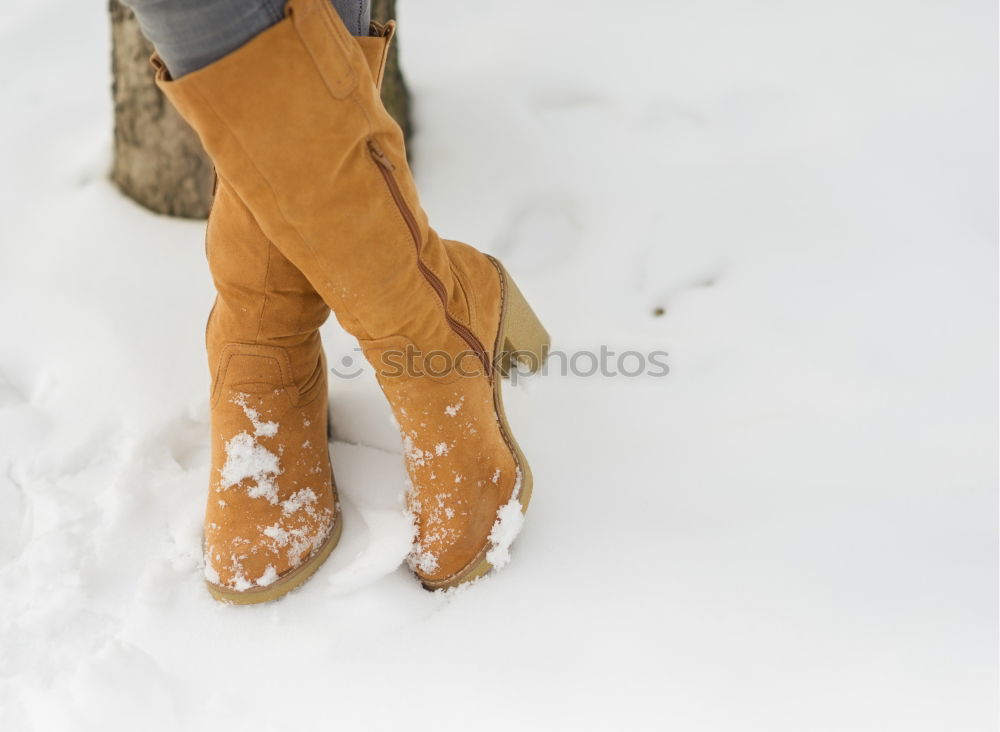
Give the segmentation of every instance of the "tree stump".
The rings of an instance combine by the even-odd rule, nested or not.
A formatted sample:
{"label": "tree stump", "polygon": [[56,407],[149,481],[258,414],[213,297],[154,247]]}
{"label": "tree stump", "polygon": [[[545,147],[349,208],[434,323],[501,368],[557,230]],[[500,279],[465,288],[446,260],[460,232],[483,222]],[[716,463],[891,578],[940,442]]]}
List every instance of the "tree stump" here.
{"label": "tree stump", "polygon": [[214,176],[213,167],[194,132],[175,111],[156,86],[149,62],[154,47],[142,36],[133,12],[115,0],[110,0],[112,31],[112,54],[114,117],[114,153],[111,178],[125,194],[154,212],[188,218],[206,218],[210,209]]}
{"label": "tree stump", "polygon": [[[197,219],[206,219],[211,206],[214,174],[212,163],[202,149],[196,134],[174,110],[156,86],[149,62],[154,47],[142,36],[133,12],[115,0],[110,0],[114,115],[114,139],[111,178],[123,193],[154,212],[172,216]],[[408,93],[398,64],[398,36],[391,50],[384,79],[382,97],[387,109],[401,126],[408,138],[410,130]],[[382,22],[394,17],[396,0],[373,0],[372,19]]]}

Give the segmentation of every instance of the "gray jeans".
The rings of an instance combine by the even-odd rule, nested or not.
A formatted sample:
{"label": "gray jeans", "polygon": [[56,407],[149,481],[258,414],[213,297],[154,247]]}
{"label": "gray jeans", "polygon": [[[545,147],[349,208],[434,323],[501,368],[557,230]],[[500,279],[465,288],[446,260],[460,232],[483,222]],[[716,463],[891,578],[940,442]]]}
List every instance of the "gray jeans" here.
{"label": "gray jeans", "polygon": [[[177,78],[208,65],[235,50],[264,30],[282,19],[285,0],[123,0],[135,13],[144,34],[152,43],[173,77]],[[352,35],[368,35],[370,19],[370,0],[330,0]]]}

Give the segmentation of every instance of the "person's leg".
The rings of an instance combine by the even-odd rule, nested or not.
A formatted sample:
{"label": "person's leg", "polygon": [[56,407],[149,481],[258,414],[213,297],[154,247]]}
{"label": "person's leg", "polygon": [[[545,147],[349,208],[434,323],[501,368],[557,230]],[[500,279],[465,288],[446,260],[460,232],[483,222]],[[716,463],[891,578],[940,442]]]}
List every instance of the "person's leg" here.
{"label": "person's leg", "polygon": [[[218,294],[205,331],[209,371],[212,376],[211,425],[212,459],[204,528],[204,567],[208,589],[215,598],[236,604],[272,600],[305,580],[335,547],[342,525],[328,451],[328,414],[327,371],[319,330],[330,310],[304,274],[270,241],[226,178],[219,176],[205,241],[208,263]],[[372,35],[353,38],[364,54],[374,83],[380,84],[393,29],[373,26]]]}
{"label": "person's leg", "polygon": [[370,0],[330,0],[333,6],[340,16],[351,35],[356,36],[368,35],[371,17],[371,5]]}
{"label": "person's leg", "polygon": [[[283,18],[285,0],[123,0],[135,13],[144,35],[151,41],[173,77],[177,78],[208,65],[232,52]],[[370,0],[330,0],[352,36],[367,36],[370,20]]]}
{"label": "person's leg", "polygon": [[427,588],[455,587],[505,563],[532,490],[531,473],[503,414],[500,385],[514,354],[537,370],[547,350],[548,335],[500,263],[467,245],[442,240],[429,225],[407,162],[402,131],[383,107],[362,47],[351,36],[327,0],[289,0],[289,15],[257,39],[195,74],[173,81],[166,67],[154,59],[158,82],[172,103],[197,132],[217,168],[277,250],[307,277],[347,331],[357,337],[383,388],[402,433],[409,476],[408,505],[416,520],[417,534],[411,565]]}

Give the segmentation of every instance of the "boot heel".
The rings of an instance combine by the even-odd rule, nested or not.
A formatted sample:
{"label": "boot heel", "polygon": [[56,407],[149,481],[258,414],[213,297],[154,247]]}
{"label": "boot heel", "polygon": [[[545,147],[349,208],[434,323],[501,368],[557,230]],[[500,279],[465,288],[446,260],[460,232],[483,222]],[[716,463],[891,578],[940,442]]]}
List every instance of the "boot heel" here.
{"label": "boot heel", "polygon": [[517,362],[531,374],[539,370],[547,357],[551,342],[549,335],[521,292],[501,265],[500,269],[505,281],[506,302],[501,353],[498,360],[498,367],[502,377],[508,377],[510,370],[517,367]]}

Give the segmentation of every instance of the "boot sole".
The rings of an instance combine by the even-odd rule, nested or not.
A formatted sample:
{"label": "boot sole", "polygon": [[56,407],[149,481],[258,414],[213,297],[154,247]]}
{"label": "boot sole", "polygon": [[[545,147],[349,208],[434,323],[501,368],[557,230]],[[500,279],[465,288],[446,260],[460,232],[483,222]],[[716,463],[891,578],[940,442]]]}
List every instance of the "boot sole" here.
{"label": "boot sole", "polygon": [[319,549],[305,562],[266,587],[260,587],[243,591],[238,591],[213,584],[206,580],[206,587],[214,599],[227,604],[244,605],[263,603],[278,599],[301,585],[313,575],[325,561],[339,542],[343,528],[343,519],[338,498],[336,505],[335,523],[329,535]]}
{"label": "boot sole", "polygon": [[[551,341],[548,334],[526,300],[501,263],[487,255],[500,274],[503,303],[498,334],[492,353],[504,355],[494,366],[499,373],[494,375],[494,406],[504,439],[513,454],[521,476],[521,484],[518,496],[521,505],[522,515],[526,513],[533,491],[533,479],[530,467],[524,454],[514,438],[504,410],[501,383],[518,360],[533,374],[544,363]],[[432,590],[450,589],[482,577],[493,569],[486,556],[492,546],[488,541],[467,566],[450,577],[440,580],[420,580],[425,589]]]}

